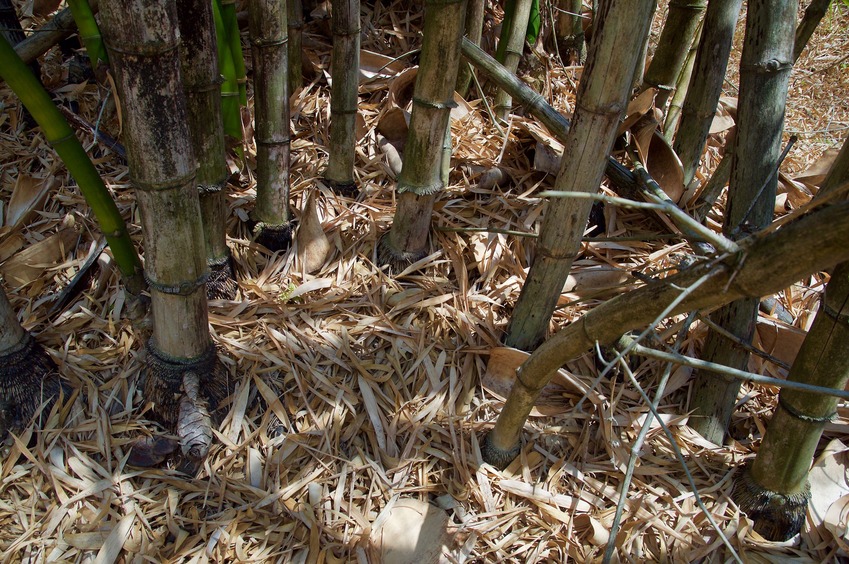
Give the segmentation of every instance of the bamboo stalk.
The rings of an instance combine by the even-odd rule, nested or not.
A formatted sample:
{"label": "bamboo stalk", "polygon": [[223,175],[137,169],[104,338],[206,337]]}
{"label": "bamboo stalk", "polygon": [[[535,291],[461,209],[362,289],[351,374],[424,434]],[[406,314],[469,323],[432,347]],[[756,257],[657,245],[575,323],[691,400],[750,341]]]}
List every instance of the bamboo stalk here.
{"label": "bamboo stalk", "polygon": [[711,0],[706,9],[702,35],[696,56],[694,68],[682,110],[673,148],[681,160],[684,170],[684,186],[688,185],[695,175],[721,93],[734,33],[741,6],[743,0]]}
{"label": "bamboo stalk", "polygon": [[221,85],[221,100],[223,125],[225,133],[229,138],[231,143],[238,144],[243,138],[243,132],[241,120],[240,99],[239,87],[234,59],[230,43],[227,39],[228,34],[224,22],[220,0],[213,0],[212,4],[214,21],[216,32],[217,55],[219,64],[219,70],[224,79]]}
{"label": "bamboo stalk", "polygon": [[293,93],[302,86],[303,80],[302,37],[304,24],[303,5],[302,0],[287,0],[288,30],[288,60],[289,64],[288,71],[289,90]]}
{"label": "bamboo stalk", "polygon": [[333,0],[332,8],[333,49],[331,63],[332,86],[331,91],[331,116],[329,158],[328,165],[324,175],[333,189],[345,195],[354,195],[357,191],[354,179],[354,168],[356,141],[356,120],[358,100],[359,59],[360,45],[360,0]]}
{"label": "bamboo stalk", "polygon": [[[734,238],[763,228],[772,221],[777,183],[777,174],[789,74],[792,67],[792,55],[797,3],[780,0],[763,0],[748,4],[746,31],[740,67],[740,89],[736,146],[746,150],[734,151],[724,232]],[[697,374],[689,407],[692,411],[690,426],[710,441],[722,443],[740,386],[737,381],[699,378]],[[756,321],[759,299],[749,298],[730,303],[711,315],[713,321],[745,342],[751,342]],[[748,363],[748,352],[735,346],[713,331],[709,331],[702,354],[705,360],[741,369]]]}
{"label": "bamboo stalk", "polygon": [[831,0],[812,0],[806,9],[802,20],[799,24],[797,28],[794,40],[793,57],[794,62],[798,59],[819,23],[827,12]]}
{"label": "bamboo stalk", "polygon": [[[482,36],[484,19],[486,4],[485,0],[468,0],[467,10],[465,22],[465,34],[467,39],[476,46],[480,46]],[[454,89],[465,99],[472,79],[472,69],[468,63],[461,62],[458,74],[458,78]]]}
{"label": "bamboo stalk", "polygon": [[214,411],[229,393],[226,373],[218,360],[208,329],[207,308],[204,284],[208,276],[195,171],[196,166],[180,69],[178,23],[175,3],[165,0],[150,0],[142,5],[132,0],[116,0],[102,5],[103,31],[119,95],[125,106],[135,110],[124,115],[124,131],[129,167],[141,212],[145,243],[145,275],[149,282],[152,299],[153,335],[148,343],[143,385],[147,400],[155,405],[154,413],[173,429],[177,427],[185,373],[198,374],[206,400]]}
{"label": "bamboo stalk", "polygon": [[222,20],[225,32],[225,37],[228,44],[232,59],[239,96],[239,102],[242,107],[247,106],[247,92],[246,87],[247,83],[245,62],[241,42],[241,36],[237,19],[236,8],[236,0],[221,0],[221,10]]}
{"label": "bamboo stalk", "polygon": [[[755,523],[755,529],[769,540],[784,541],[796,535],[803,525],[810,494],[808,473],[825,425],[836,413],[837,399],[790,388],[783,388],[779,396],[779,401],[754,461],[736,479],[732,497]],[[849,380],[849,324],[845,323],[849,315],[849,262],[842,262],[836,266],[827,285],[821,306],[788,375],[787,382],[844,390]],[[848,137],[817,197],[821,197],[849,179],[849,139]]]}
{"label": "bamboo stalk", "polygon": [[[662,318],[694,310],[711,308],[745,296],[754,297],[770,294],[783,289],[813,272],[824,270],[849,259],[849,246],[844,244],[849,232],[849,202],[844,201],[817,210],[776,230],[771,229],[738,241],[743,251],[710,263],[700,263],[680,273],[616,297],[595,308],[561,330],[537,348],[517,371],[516,381],[492,431],[488,434],[481,449],[485,461],[503,468],[518,455],[522,428],[540,392],[559,368],[589,350],[597,343],[610,343],[626,332],[643,327]],[[700,285],[678,301],[683,292],[700,281]],[[816,226],[829,225],[830,229],[824,231]]]}
{"label": "bamboo stalk", "polygon": [[230,258],[230,251],[226,242],[226,220],[228,211],[222,191],[226,186],[229,173],[225,158],[225,150],[215,32],[211,2],[207,0],[177,0],[177,9],[181,38],[181,68],[187,100],[188,115],[194,150],[198,163],[196,182],[199,193],[207,263],[210,270],[210,277],[206,285],[208,299],[233,299],[238,287],[234,278]]}
{"label": "bamboo stalk", "polygon": [[125,287],[130,294],[138,296],[144,288],[144,281],[141,274],[141,264],[123,219],[112,197],[81,144],[45,89],[4,38],[0,38],[0,75],[25,105],[77,183],[81,192],[94,213],[99,226],[105,236],[121,274]]}
{"label": "bamboo stalk", "polygon": [[644,78],[643,88],[656,87],[658,91],[655,100],[656,107],[664,109],[667,101],[674,89],[676,80],[684,66],[687,55],[693,42],[697,40],[697,30],[707,5],[707,0],[671,0],[668,9],[668,15],[663,27],[653,59],[646,72]]}
{"label": "bamboo stalk", "polygon": [[99,77],[105,77],[105,69],[101,69],[101,67],[108,64],[108,56],[101,35],[100,30],[94,17],[94,13],[87,0],[68,0],[67,2],[77,26],[79,35],[85,48],[95,75]]}
{"label": "bamboo stalk", "polygon": [[466,10],[466,0],[428,0],[425,5],[424,37],[413,101],[413,107],[404,161],[397,188],[397,206],[391,230],[378,242],[378,263],[390,265],[391,271],[399,271],[427,255],[427,242],[434,200],[444,186],[441,177],[441,156],[445,133],[450,117],[450,109],[454,104],[453,95],[460,59],[460,48]]}
{"label": "bamboo stalk", "polygon": [[[70,8],[65,8],[57,13],[50,21],[39,28],[23,41],[15,46],[15,50],[22,60],[28,64],[36,59],[62,40],[68,37],[75,31],[76,27]],[[94,12],[97,8],[97,0],[92,0],[89,5]]]}
{"label": "bamboo stalk", "polygon": [[[525,36],[531,9],[532,0],[513,0],[507,4],[513,8],[508,16],[506,12],[499,44],[498,51],[501,56],[498,60],[503,61],[503,66],[512,74],[516,73],[522,54],[525,40]],[[503,89],[499,89],[495,99],[495,116],[504,121],[512,108],[512,99],[509,93]]]}
{"label": "bamboo stalk", "polygon": [[[626,106],[639,50],[632,47],[646,41],[653,8],[651,1],[629,3],[626,9],[604,3],[599,6],[604,22],[595,32],[578,92],[573,124],[564,143],[565,148],[554,190],[595,193],[599,188],[622,114]],[[591,206],[590,200],[556,198],[547,203],[533,262],[510,320],[505,337],[506,346],[532,351],[545,337],[551,317],[570,271],[572,262],[579,249]],[[631,48],[622,49],[626,40]]]}
{"label": "bamboo stalk", "polygon": [[290,152],[289,113],[289,93],[287,81],[288,51],[287,42],[288,36],[286,4],[278,0],[252,0],[249,7],[249,24],[251,37],[254,80],[255,139],[257,148],[256,201],[251,217],[256,223],[253,229],[257,241],[273,251],[287,249],[291,241],[292,228],[289,207],[289,174]]}
{"label": "bamboo stalk", "polygon": [[[666,112],[666,117],[664,121],[663,130],[664,136],[667,141],[672,144],[680,119],[683,104],[686,98],[694,69],[697,50],[698,39],[696,39],[688,52],[684,65],[676,81],[675,89]],[[701,29],[697,32],[701,37]]]}
{"label": "bamboo stalk", "polygon": [[[584,64],[586,57],[586,45],[583,27],[583,19],[582,15],[583,5],[582,0],[558,0],[558,11],[554,26],[556,46],[564,65],[575,64],[580,65]],[[574,53],[574,60],[567,55]]]}

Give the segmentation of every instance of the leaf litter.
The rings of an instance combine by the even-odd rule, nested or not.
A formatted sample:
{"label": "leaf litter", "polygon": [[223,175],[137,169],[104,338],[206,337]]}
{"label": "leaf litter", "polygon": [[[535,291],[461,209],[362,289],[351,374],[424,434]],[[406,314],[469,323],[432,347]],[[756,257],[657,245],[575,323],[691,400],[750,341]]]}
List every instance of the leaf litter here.
{"label": "leaf litter", "polygon": [[[306,562],[395,561],[589,561],[603,554],[629,448],[647,411],[635,391],[614,375],[586,391],[597,370],[589,354],[566,365],[525,427],[526,443],[519,458],[502,472],[482,463],[479,444],[502,406],[509,370],[488,376],[486,366],[493,354],[509,366],[522,361],[499,344],[533,255],[534,239],[510,234],[455,231],[485,228],[532,234],[545,205],[534,193],[552,186],[554,176],[534,169],[534,146],[547,140],[542,127],[510,127],[507,137],[492,126],[484,107],[473,102],[452,125],[454,159],[450,185],[435,204],[432,254],[394,280],[373,264],[375,241],[392,222],[395,175],[378,141],[392,77],[413,65],[415,57],[383,62],[370,56],[366,78],[379,78],[361,90],[362,131],[356,173],[362,193],[356,200],[333,195],[321,181],[329,121],[327,84],[318,78],[293,95],[292,209],[308,228],[288,253],[270,254],[252,242],[242,222],[254,197],[251,177],[243,172],[230,187],[228,231],[241,289],[238,299],[210,302],[210,331],[238,388],[196,477],[166,466],[175,439],[150,421],[136,382],[144,360],[144,335],[122,316],[125,304],[117,273],[106,260],[89,288],[53,317],[47,313],[54,298],[76,274],[99,232],[78,190],[40,134],[21,130],[17,100],[0,85],[0,193],[5,221],[0,227],[0,270],[20,321],[43,343],[81,399],[47,416],[43,427],[6,442],[0,466],[0,561],[195,562],[220,561]],[[685,426],[690,371],[678,368],[660,406],[712,515],[742,557],[755,561],[823,562],[845,543],[845,501],[821,509],[798,541],[780,544],[763,541],[729,499],[733,470],[754,454],[777,398],[775,389],[745,384],[731,427],[733,441],[722,447],[709,443]],[[623,560],[723,561],[730,557],[698,508],[664,434],[654,427],[642,448],[616,544]],[[837,3],[830,11],[791,77],[787,128],[805,132],[783,166],[787,195],[779,216],[806,203],[822,175],[819,156],[842,141],[847,123],[845,56],[849,49],[844,8]],[[554,331],[617,292],[639,283],[630,273],[654,275],[677,267],[689,248],[644,236],[644,240],[586,244],[551,326]],[[363,5],[363,48],[383,56],[404,54],[420,44],[421,15],[399,2]],[[813,276],[776,296],[795,321],[786,327],[768,315],[761,319],[763,346],[781,353],[808,326],[826,278]],[[116,134],[120,126],[104,90],[90,83],[67,88],[62,58],[55,49],[44,58],[43,79],[62,101],[74,102],[89,123],[97,123],[104,103],[102,128]],[[80,132],[140,247],[140,222],[126,167],[86,132]],[[566,114],[572,106],[581,68],[551,66],[543,95]],[[606,209],[606,237],[657,233],[657,223],[634,209]],[[306,28],[305,55],[323,71],[329,69],[329,42],[317,22]],[[699,177],[707,178],[719,160],[724,125],[711,137]],[[846,439],[849,411],[841,406],[838,418],[826,425],[823,443]],[[682,343],[682,352],[697,356],[707,329],[698,323]],[[647,385],[659,378],[663,365],[644,359],[633,371]],[[820,467],[833,470],[846,458],[837,442],[825,449]],[[782,370],[759,358],[752,368],[776,375]],[[728,96],[736,96],[736,64],[730,64]],[[578,413],[571,409],[587,391],[591,398]],[[24,11],[25,27],[45,21]],[[670,320],[662,335],[674,334],[678,320]],[[46,199],[40,190],[55,183]],[[593,288],[597,271],[607,272]]]}

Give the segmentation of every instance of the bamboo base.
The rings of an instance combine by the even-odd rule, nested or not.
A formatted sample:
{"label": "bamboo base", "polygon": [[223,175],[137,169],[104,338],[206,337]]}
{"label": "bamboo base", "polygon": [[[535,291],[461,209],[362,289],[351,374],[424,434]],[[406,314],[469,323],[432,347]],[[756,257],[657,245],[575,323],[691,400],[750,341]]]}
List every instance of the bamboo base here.
{"label": "bamboo base", "polygon": [[27,334],[20,348],[4,355],[0,355],[0,437],[5,435],[7,431],[17,432],[26,427],[37,414],[47,416],[58,398],[62,395],[66,398],[70,397],[72,390],[60,377],[57,366],[39,343]]}
{"label": "bamboo base", "polygon": [[259,243],[273,252],[287,250],[290,246],[295,225],[294,220],[287,223],[278,225],[272,225],[262,222],[250,222],[249,227],[254,237],[255,242]]}
{"label": "bamboo base", "polygon": [[780,542],[788,540],[800,532],[805,519],[808,502],[811,496],[810,484],[806,482],[804,490],[793,494],[783,494],[768,490],[753,480],[748,465],[735,479],[731,497],[754,523],[754,530],[761,534],[766,539]]}
{"label": "bamboo base", "polygon": [[407,252],[399,251],[393,248],[390,241],[390,233],[386,232],[380,239],[377,248],[377,261],[379,266],[388,266],[389,275],[394,275],[400,273],[412,264],[428,255],[427,248],[414,252]]}
{"label": "bamboo base", "polygon": [[222,403],[231,393],[232,384],[229,380],[226,368],[219,362],[215,346],[211,345],[201,357],[194,359],[179,359],[169,358],[157,348],[151,339],[146,346],[147,358],[142,387],[146,400],[152,403],[154,416],[170,429],[174,429],[177,423],[180,411],[180,404],[183,394],[182,386],[184,372],[191,371],[201,375],[204,400],[208,402],[209,411],[216,423],[222,419],[224,414],[220,408]]}
{"label": "bamboo base", "polygon": [[355,182],[339,182],[327,179],[325,180],[333,192],[338,195],[343,197],[355,199],[359,194],[359,190]]}
{"label": "bamboo base", "polygon": [[233,271],[231,258],[229,254],[228,256],[222,259],[214,262],[208,260],[208,265],[210,269],[210,275],[207,281],[206,286],[207,299],[211,300],[216,299],[222,299],[231,300],[235,298],[238,289],[238,285]]}
{"label": "bamboo base", "polygon": [[482,459],[489,464],[499,469],[505,469],[512,461],[518,457],[521,451],[521,443],[517,444],[509,450],[504,450],[497,447],[492,444],[491,435],[491,431],[484,438],[480,446]]}

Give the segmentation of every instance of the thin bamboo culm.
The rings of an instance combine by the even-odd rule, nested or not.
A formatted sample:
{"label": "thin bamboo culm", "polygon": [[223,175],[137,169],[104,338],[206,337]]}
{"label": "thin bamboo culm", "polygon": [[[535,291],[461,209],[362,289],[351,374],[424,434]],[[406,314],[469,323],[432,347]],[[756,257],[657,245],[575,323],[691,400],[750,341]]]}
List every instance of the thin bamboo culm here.
{"label": "thin bamboo culm", "polygon": [[[499,45],[499,53],[503,53],[503,65],[510,72],[515,74],[522,56],[532,1],[528,0],[515,0],[509,4],[513,7],[512,13],[505,17],[501,39],[503,46]],[[505,121],[512,108],[512,97],[504,90],[500,88],[496,95],[494,111],[497,118]]]}

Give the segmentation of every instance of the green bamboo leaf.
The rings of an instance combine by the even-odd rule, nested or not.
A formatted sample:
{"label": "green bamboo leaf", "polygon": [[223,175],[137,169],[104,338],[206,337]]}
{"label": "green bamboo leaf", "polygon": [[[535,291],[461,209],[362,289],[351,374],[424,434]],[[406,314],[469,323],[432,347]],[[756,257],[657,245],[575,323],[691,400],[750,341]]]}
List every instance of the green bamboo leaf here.
{"label": "green bamboo leaf", "polygon": [[539,0],[533,0],[532,2],[530,15],[526,35],[527,42],[532,45],[536,43],[541,29],[541,19],[539,7]]}

